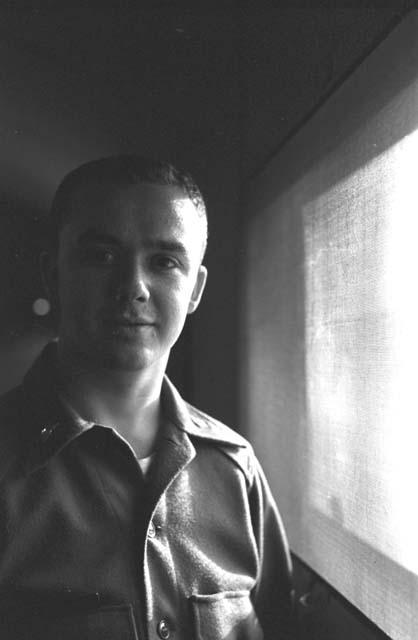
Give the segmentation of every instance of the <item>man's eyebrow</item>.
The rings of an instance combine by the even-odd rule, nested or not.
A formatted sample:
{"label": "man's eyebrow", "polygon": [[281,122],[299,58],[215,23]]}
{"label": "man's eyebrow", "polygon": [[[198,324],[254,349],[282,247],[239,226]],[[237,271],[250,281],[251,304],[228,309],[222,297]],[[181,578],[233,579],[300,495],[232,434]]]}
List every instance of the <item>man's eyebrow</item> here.
{"label": "man's eyebrow", "polygon": [[151,240],[145,243],[146,246],[152,249],[171,252],[181,254],[186,256],[187,252],[186,248],[181,242],[169,240],[157,239],[159,240]]}
{"label": "man's eyebrow", "polygon": [[116,238],[110,234],[109,234],[90,228],[81,234],[78,238],[78,244],[82,246],[94,243],[111,244],[119,244]]}
{"label": "man's eyebrow", "polygon": [[[81,234],[78,238],[78,244],[81,246],[94,243],[111,244],[121,244],[116,237],[108,233],[102,232],[93,228],[90,228]],[[149,249],[176,253],[187,257],[187,250],[184,244],[178,241],[173,240],[155,239],[149,239],[144,242],[144,246]]]}

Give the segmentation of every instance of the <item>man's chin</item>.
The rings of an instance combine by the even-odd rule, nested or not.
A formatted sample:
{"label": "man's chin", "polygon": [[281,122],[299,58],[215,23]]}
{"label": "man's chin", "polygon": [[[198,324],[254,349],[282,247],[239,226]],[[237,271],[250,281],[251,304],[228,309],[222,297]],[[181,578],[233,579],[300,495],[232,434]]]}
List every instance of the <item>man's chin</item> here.
{"label": "man's chin", "polygon": [[105,351],[100,352],[96,360],[97,364],[102,367],[110,370],[130,372],[140,371],[150,367],[156,359],[155,355],[146,350],[134,351],[132,349],[125,352],[122,350],[103,352]]}
{"label": "man's chin", "polygon": [[90,342],[84,345],[79,344],[70,346],[66,343],[61,345],[64,358],[74,365],[91,371],[98,370],[107,370],[117,372],[138,372],[155,367],[160,370],[161,366],[165,370],[169,354],[162,353],[151,345],[134,345],[128,342],[117,339],[104,339],[98,342]]}

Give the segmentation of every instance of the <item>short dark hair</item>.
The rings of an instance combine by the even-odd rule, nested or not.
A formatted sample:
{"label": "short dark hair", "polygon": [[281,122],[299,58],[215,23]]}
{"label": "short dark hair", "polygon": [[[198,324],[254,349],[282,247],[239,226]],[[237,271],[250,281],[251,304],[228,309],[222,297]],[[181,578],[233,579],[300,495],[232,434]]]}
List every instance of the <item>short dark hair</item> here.
{"label": "short dark hair", "polygon": [[50,226],[50,244],[54,247],[58,246],[59,234],[65,222],[72,196],[80,187],[88,185],[106,186],[110,184],[116,186],[126,186],[141,183],[149,183],[179,187],[194,204],[198,215],[202,218],[205,230],[204,248],[203,253],[206,248],[207,238],[207,216],[205,203],[201,191],[192,177],[188,172],[179,169],[166,161],[152,159],[133,154],[131,155],[118,155],[101,158],[87,162],[76,168],[66,175],[58,187],[52,202],[49,218]]}

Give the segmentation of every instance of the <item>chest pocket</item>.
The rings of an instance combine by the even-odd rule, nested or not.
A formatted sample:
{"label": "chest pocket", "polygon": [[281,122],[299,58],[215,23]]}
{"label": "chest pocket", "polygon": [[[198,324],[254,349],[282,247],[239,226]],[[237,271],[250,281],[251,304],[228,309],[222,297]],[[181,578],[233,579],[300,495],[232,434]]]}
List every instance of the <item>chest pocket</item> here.
{"label": "chest pocket", "polygon": [[9,640],[139,640],[131,605],[119,605],[115,606],[101,607],[95,610],[70,612],[37,612],[34,608],[28,609],[23,606],[20,612],[15,609],[12,615],[8,613],[0,613],[0,639]]}
{"label": "chest pocket", "polygon": [[190,599],[193,613],[194,635],[194,640],[263,640],[263,633],[252,604],[249,591],[229,591],[208,595],[195,594]]}

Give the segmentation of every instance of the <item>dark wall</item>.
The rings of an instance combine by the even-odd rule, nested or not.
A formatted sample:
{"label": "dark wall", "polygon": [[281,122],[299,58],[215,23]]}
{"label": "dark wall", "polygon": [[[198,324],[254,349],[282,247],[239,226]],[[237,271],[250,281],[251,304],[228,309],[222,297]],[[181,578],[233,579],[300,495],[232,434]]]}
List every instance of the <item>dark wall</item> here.
{"label": "dark wall", "polygon": [[295,8],[249,11],[245,13],[245,28],[242,33],[243,95],[247,106],[243,116],[243,138],[242,171],[245,178],[254,177],[316,109],[391,29],[402,19],[411,3],[405,0],[395,3],[384,3],[383,8],[376,8],[377,3],[364,2],[361,7],[352,8],[349,3],[344,3],[345,7],[336,9],[323,8],[331,3],[316,3],[316,8],[301,8],[310,3],[296,3]]}

